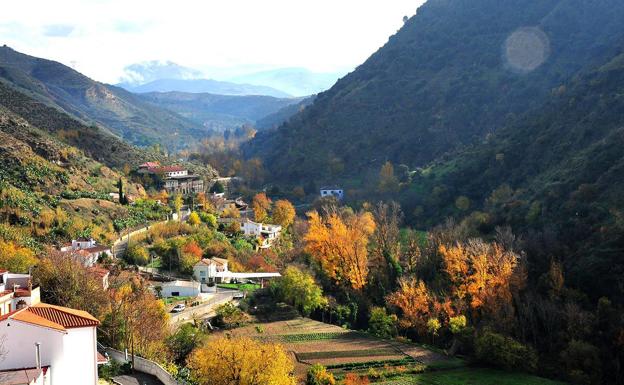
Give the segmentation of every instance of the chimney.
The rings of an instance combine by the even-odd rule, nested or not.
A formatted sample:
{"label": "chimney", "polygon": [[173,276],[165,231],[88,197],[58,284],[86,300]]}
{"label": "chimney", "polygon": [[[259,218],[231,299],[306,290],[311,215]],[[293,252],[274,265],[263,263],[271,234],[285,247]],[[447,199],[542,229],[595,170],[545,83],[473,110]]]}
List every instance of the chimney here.
{"label": "chimney", "polygon": [[14,293],[19,289],[20,285],[18,284],[14,284],[13,287],[13,293]]}
{"label": "chimney", "polygon": [[41,369],[42,364],[41,362],[40,345],[42,345],[38,342],[35,343],[36,362],[36,367],[37,369]]}

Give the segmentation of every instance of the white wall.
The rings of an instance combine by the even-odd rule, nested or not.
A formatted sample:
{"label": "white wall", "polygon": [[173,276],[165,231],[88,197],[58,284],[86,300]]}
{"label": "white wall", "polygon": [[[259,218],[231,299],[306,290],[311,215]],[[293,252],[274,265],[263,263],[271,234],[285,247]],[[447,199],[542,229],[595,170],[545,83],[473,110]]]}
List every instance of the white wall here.
{"label": "white wall", "polygon": [[5,347],[8,352],[7,356],[0,364],[0,370],[30,367],[36,367],[35,342],[39,342],[41,346],[41,358],[43,366],[50,366],[50,385],[97,385],[97,378],[95,328],[93,327],[70,329],[65,332],[33,325],[10,319],[0,321],[0,336],[6,335]]}
{"label": "white wall", "polygon": [[177,296],[197,296],[199,293],[200,284],[198,282],[195,287],[181,286],[162,286],[162,291],[161,295],[164,297],[169,297],[173,296],[172,292],[178,292]]}

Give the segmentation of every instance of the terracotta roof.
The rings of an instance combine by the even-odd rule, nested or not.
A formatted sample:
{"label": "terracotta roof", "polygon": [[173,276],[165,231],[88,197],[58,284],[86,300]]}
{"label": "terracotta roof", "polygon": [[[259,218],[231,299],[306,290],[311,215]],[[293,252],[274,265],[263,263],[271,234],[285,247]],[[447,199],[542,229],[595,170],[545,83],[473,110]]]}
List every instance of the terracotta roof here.
{"label": "terracotta roof", "polygon": [[111,273],[110,272],[108,269],[107,269],[101,266],[97,265],[93,266],[88,268],[89,272],[101,278],[103,278]]}
{"label": "terracotta roof", "polygon": [[20,369],[6,370],[0,371],[0,384],[7,385],[27,385],[34,384],[36,380],[40,378],[42,374],[43,370],[41,369],[32,368],[30,369]]}
{"label": "terracotta roof", "polygon": [[99,326],[99,321],[87,312],[64,307],[41,303],[16,311],[0,317],[0,321],[8,318],[14,320],[63,331],[67,329],[94,326]]}
{"label": "terracotta roof", "polygon": [[103,355],[99,352],[97,352],[97,364],[104,364],[108,362],[108,358]]}
{"label": "terracotta roof", "polygon": [[150,168],[159,167],[160,165],[160,163],[158,162],[147,162],[142,164],[138,167],[143,168]]}
{"label": "terracotta roof", "polygon": [[8,270],[0,269],[0,274],[2,274],[8,272]]}
{"label": "terracotta roof", "polygon": [[149,168],[149,172],[159,173],[174,172],[185,171],[186,169],[180,166],[173,165],[173,166],[153,167]]}
{"label": "terracotta roof", "polygon": [[198,262],[197,264],[203,264],[209,266],[213,263],[221,265],[223,265],[229,261],[226,259],[214,257],[215,258],[205,258]]}

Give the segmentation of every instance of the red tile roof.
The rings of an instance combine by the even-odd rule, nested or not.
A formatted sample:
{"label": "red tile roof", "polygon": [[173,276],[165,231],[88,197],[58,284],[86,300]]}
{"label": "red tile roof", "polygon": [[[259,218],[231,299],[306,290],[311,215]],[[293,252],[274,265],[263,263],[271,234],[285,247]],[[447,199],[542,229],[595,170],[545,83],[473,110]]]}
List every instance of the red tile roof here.
{"label": "red tile roof", "polygon": [[11,319],[40,326],[51,328],[56,330],[65,331],[66,329],[95,326],[99,326],[99,321],[87,312],[64,307],[41,303],[12,312],[4,316],[0,317],[0,321],[7,319]]}
{"label": "red tile roof", "polygon": [[0,384],[7,385],[25,385],[34,384],[36,380],[40,378],[42,374],[43,370],[41,369],[31,368],[33,369],[20,369],[6,370],[0,371]]}
{"label": "red tile roof", "polygon": [[108,358],[103,355],[99,352],[97,352],[97,363],[100,364],[104,364],[108,362]]}
{"label": "red tile roof", "polygon": [[185,171],[186,169],[180,166],[174,165],[172,166],[168,166],[149,168],[149,172],[159,173],[174,172]]}

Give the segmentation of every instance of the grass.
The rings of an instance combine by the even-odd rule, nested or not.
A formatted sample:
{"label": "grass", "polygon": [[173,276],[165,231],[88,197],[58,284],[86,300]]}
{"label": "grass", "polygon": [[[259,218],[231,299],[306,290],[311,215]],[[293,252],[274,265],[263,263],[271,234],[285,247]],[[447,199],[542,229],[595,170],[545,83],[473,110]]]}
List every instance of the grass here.
{"label": "grass", "polygon": [[427,372],[420,374],[402,376],[388,381],[376,382],[375,385],[480,385],[559,385],[563,383],[523,373],[515,373],[483,368],[464,368],[452,370]]}
{"label": "grass", "polygon": [[250,292],[255,290],[260,289],[261,285],[259,284],[253,284],[249,283],[241,284],[228,283],[224,283],[222,284],[218,284],[217,286],[218,288],[233,289],[243,291],[248,291]]}
{"label": "grass", "polygon": [[166,304],[164,305],[169,305],[177,302],[181,302],[193,299],[195,297],[185,296],[179,296],[181,297],[176,297],[162,298],[162,301]]}

